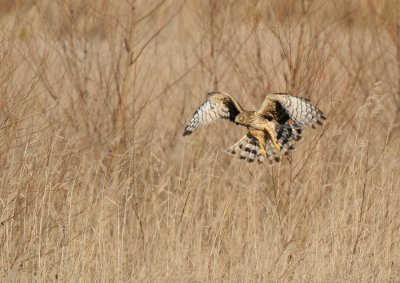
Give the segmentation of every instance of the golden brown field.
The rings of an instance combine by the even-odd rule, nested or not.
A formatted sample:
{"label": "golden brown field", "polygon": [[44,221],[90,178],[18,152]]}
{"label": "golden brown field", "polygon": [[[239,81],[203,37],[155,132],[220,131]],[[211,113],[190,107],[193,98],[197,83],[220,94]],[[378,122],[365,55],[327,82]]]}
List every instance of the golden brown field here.
{"label": "golden brown field", "polygon": [[[338,1],[176,0],[139,1],[131,0],[105,1],[1,0],[0,5],[0,124],[0,281],[125,282],[400,282],[400,4],[398,0]],[[256,109],[267,92],[288,92],[311,99],[329,117],[322,128],[306,130],[304,142],[298,144],[296,152],[278,166],[242,164],[222,152],[246,131],[224,121],[199,130],[189,137],[182,137],[183,129],[194,111],[205,100],[205,93],[212,90],[226,91],[233,95],[247,108]]]}

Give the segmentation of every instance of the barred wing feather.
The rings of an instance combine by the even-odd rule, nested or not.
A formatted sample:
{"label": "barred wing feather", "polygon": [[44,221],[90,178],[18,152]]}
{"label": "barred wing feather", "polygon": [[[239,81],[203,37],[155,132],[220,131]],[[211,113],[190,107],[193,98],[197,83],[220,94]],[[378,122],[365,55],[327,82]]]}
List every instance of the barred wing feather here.
{"label": "barred wing feather", "polygon": [[212,92],[207,94],[209,98],[196,110],[191,119],[186,126],[183,135],[186,136],[191,134],[195,130],[199,127],[211,123],[220,119],[227,119],[233,122],[235,118],[242,111],[242,108],[236,100],[227,93],[220,93]]}
{"label": "barred wing feather", "polygon": [[[310,126],[314,128],[318,125],[322,125],[326,118],[323,112],[313,105],[311,103],[308,99],[294,96],[287,94],[271,94],[267,95],[261,107],[257,112],[267,117],[271,116],[281,124],[286,123],[289,118],[293,120],[294,123],[300,126]],[[282,117],[287,117],[286,119]]]}

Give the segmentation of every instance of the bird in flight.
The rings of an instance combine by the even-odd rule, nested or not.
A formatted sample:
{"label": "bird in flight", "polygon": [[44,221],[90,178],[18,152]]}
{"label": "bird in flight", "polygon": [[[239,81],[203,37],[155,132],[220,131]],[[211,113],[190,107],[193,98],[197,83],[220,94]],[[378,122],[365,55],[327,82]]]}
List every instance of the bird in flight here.
{"label": "bird in flight", "polygon": [[322,125],[326,118],[323,112],[313,105],[308,99],[294,96],[284,93],[267,94],[259,110],[255,111],[246,111],[241,106],[232,96],[227,93],[221,92],[211,92],[207,94],[207,100],[194,112],[193,116],[185,128],[183,135],[187,136],[200,126],[205,125],[220,119],[227,119],[239,125],[245,126],[248,130],[247,134],[234,144],[225,150],[225,152],[247,162],[251,163],[255,161],[262,162],[265,156],[271,164],[279,162],[282,154],[288,154],[294,150],[294,144],[302,138],[302,130],[303,126],[310,126],[313,128],[318,125]]}

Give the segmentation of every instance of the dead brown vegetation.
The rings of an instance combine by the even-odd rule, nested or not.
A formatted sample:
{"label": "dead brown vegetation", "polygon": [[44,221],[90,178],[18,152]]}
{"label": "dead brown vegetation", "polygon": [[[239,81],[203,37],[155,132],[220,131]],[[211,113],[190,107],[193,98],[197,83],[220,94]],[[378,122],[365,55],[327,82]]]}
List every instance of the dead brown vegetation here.
{"label": "dead brown vegetation", "polygon": [[[399,1],[391,1],[234,1],[101,1],[5,1],[0,2],[1,25],[0,44],[0,122],[0,260],[2,281],[52,281],[239,282],[340,282],[392,282],[400,280],[400,193],[400,127],[400,76]],[[181,136],[184,125],[209,90],[229,91],[249,108],[258,106],[267,92],[289,92],[309,98],[328,115],[327,123],[319,130],[309,130],[294,155],[277,166],[247,166],[224,155],[221,151],[238,139],[243,132],[223,122],[198,131],[187,139]]]}

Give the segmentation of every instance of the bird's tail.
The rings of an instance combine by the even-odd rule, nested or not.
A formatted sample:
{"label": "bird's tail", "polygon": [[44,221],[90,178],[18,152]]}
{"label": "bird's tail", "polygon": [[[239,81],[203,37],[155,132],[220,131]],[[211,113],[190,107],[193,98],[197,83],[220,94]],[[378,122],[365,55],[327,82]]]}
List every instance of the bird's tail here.
{"label": "bird's tail", "polygon": [[[270,138],[267,138],[266,143],[266,157],[270,164],[272,165],[280,162],[282,154],[288,155],[290,152],[295,150],[294,145],[296,141],[300,141],[301,139],[302,130],[296,125],[284,124],[286,125],[279,125],[277,129],[277,140],[281,146],[281,151],[277,151]],[[249,133],[244,136],[238,141],[234,144],[225,150],[225,152],[244,161],[248,163],[252,163],[256,161],[261,162],[265,159],[261,152],[261,148],[258,140]]]}
{"label": "bird's tail", "polygon": [[261,153],[261,148],[259,144],[258,140],[251,135],[249,134],[244,135],[241,139],[231,146],[229,148],[225,149],[225,152],[235,157],[248,163],[252,163],[255,161],[262,162],[264,158],[264,157]]}
{"label": "bird's tail", "polygon": [[286,154],[286,155],[295,150],[295,146],[294,148],[295,143],[302,140],[302,135],[303,131],[302,131],[301,127],[296,124],[283,124],[285,125],[280,125],[278,126],[276,131],[277,135],[277,139],[279,143],[281,146],[281,153]]}

